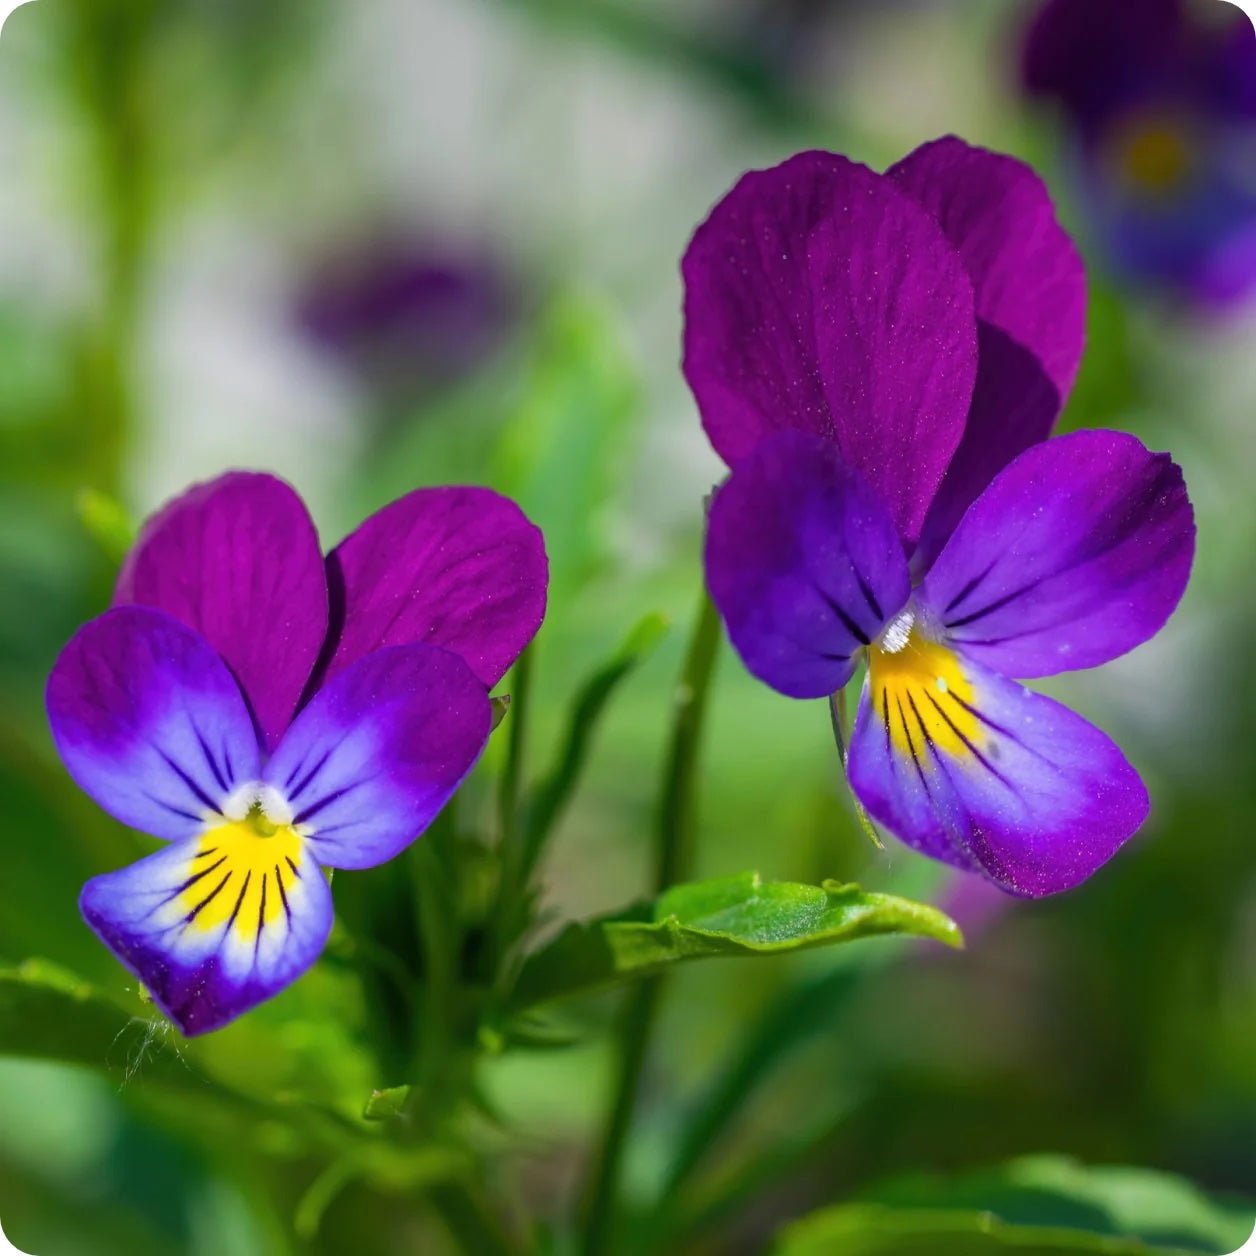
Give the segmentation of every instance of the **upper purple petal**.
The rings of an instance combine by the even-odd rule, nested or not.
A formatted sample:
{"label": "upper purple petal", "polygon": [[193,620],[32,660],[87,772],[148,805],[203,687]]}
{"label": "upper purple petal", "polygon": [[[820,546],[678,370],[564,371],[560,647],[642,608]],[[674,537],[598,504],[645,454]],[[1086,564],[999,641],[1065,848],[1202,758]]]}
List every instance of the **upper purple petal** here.
{"label": "upper purple petal", "polygon": [[924,669],[910,682],[877,691],[875,659],[853,728],[848,764],[851,786],[871,816],[921,852],[957,866],[980,871],[1009,893],[1035,898],[1073,888],[1100,868],[1141,825],[1150,807],[1145,787],[1116,745],[1104,733],[1055,701],[1034,693],[961,655],[946,686]]}
{"label": "upper purple petal", "polygon": [[110,611],[81,628],[60,654],[48,681],[46,699],[53,739],[67,770],[81,788],[120,822],[169,841],[198,833],[237,785],[258,776],[260,756],[256,736],[240,690],[224,663],[201,636],[161,611],[126,606]]}
{"label": "upper purple petal", "polygon": [[422,642],[461,655],[484,686],[492,687],[510,667],[537,630],[545,613],[548,573],[543,536],[513,501],[481,487],[447,487],[416,490],[369,517],[328,556],[328,578],[332,589],[334,650],[325,674],[331,675],[379,647]]}
{"label": "upper purple petal", "polygon": [[378,649],[337,674],[321,687],[293,724],[265,769],[264,779],[278,789],[290,805],[296,826],[321,864],[338,868],[366,868],[390,859],[423,832],[456,789],[483,749],[491,728],[491,706],[483,684],[459,656],[430,646],[413,645]]}
{"label": "upper purple petal", "polygon": [[917,595],[924,612],[966,656],[1012,676],[1033,677],[1097,665],[1128,651],[1157,632],[1179,602],[1188,580],[1194,547],[1193,514],[1179,467],[1165,454],[1151,453],[1134,436],[1110,431],[1085,431],[1059,437],[1031,448],[1004,469],[968,511],[929,572]]}
{"label": "upper purple petal", "polygon": [[1209,55],[1207,81],[1217,108],[1225,115],[1248,120],[1256,120],[1256,24],[1246,12],[1236,12],[1222,30],[1217,33]]}
{"label": "upper purple petal", "polygon": [[889,170],[888,177],[932,214],[965,263],[974,286],[977,318],[996,327],[1034,356],[1062,399],[1068,395],[1080,364],[1085,342],[1086,281],[1083,262],[1073,242],[1058,222],[1050,195],[1040,177],[1026,164],[1014,158],[975,147],[951,135],[921,146]]}
{"label": "upper purple petal", "polygon": [[1032,446],[1048,438],[1060,412],[1060,396],[1036,357],[995,325],[979,322],[980,362],[976,387],[963,438],[928,511],[912,561],[916,573],[926,572],[970,505],[1010,461]]}
{"label": "upper purple petal", "polygon": [[190,489],[149,518],[119,577],[114,604],[136,603],[162,609],[202,634],[231,668],[244,691],[266,745],[271,748],[291,719],[327,633],[327,587],[317,534],[303,502],[289,485],[268,474],[233,472]]}
{"label": "upper purple petal", "polygon": [[1049,0],[1037,12],[1026,36],[1022,66],[1023,83],[1029,92],[1054,98],[1067,109],[1084,134],[1091,135],[1116,109],[1177,89],[1185,65],[1183,0]]}
{"label": "upper purple petal", "polygon": [[958,443],[972,394],[976,365],[976,334],[972,286],[962,262],[933,219],[886,178],[834,154],[807,151],[770,170],[745,174],[695,233],[682,263],[685,288],[684,369],[713,446],[732,467],[767,434],[793,428],[829,439],[885,502],[903,540],[914,542],[944,470]]}
{"label": "upper purple petal", "polygon": [[919,571],[926,567],[969,505],[1008,461],[1049,434],[1075,378],[1082,357],[1085,335],[1086,280],[1083,263],[1072,241],[1059,224],[1047,189],[1035,172],[1021,161],[947,137],[920,147],[887,172],[896,184],[932,213],[964,261],[974,285],[979,326],[979,356],[977,381],[962,440],[928,512],[915,562]]}
{"label": "upper purple petal", "polygon": [[778,691],[798,699],[831,695],[849,680],[857,651],[874,639],[909,597],[910,581],[901,543],[880,499],[841,458],[832,442],[802,433],[782,433],[765,440],[740,461],[711,504],[706,547],[706,571],[710,593],[727,626],[730,639],[750,671]]}

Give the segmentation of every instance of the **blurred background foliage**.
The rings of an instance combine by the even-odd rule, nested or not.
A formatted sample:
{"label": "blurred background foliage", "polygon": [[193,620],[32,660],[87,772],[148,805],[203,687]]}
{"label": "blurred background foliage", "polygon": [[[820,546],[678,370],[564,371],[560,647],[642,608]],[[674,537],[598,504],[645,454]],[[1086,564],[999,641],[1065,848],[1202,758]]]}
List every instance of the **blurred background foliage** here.
{"label": "blurred background foliage", "polygon": [[[0,49],[0,1212],[10,1239],[39,1256],[496,1250],[494,1223],[539,1251],[561,1251],[607,1104],[620,1026],[613,995],[579,999],[427,1077],[404,1076],[408,1033],[445,1032],[439,1019],[380,1026],[354,925],[410,889],[369,873],[336,882],[341,924],[324,961],[294,988],[216,1036],[187,1045],[152,1023],[131,982],[77,917],[81,882],[147,849],[73,790],[52,755],[42,716],[42,679],[74,627],[103,608],[132,521],[187,484],[236,465],[272,469],[299,486],[330,544],[367,513],[415,485],[471,480],[514,494],[545,531],[553,567],[551,610],[530,662],[527,741],[511,757],[508,720],[458,804],[462,831],[491,833],[502,773],[533,786],[559,758],[571,703],[604,664],[616,685],[544,863],[542,909],[555,921],[617,909],[651,887],[653,809],[668,705],[698,591],[702,499],[721,476],[679,375],[679,257],[692,228],[741,171],[816,144],[881,166],[945,130],[1029,158],[1045,173],[1083,246],[1058,135],[1016,95],[1016,45],[1029,10],[1002,0],[38,0],[9,19]],[[626,1162],[614,1243],[622,1251],[754,1252],[777,1239],[782,1254],[923,1252],[1231,1250],[1252,1218],[1229,1198],[1256,1194],[1256,677],[1252,470],[1256,453],[1256,310],[1210,319],[1114,281],[1092,250],[1089,349],[1064,425],[1126,427],[1182,462],[1198,513],[1199,551],[1193,587],[1168,630],[1126,660],[1049,686],[1114,734],[1149,781],[1156,806],[1144,832],[1088,885],[1060,900],[1011,904],[891,844],[875,851],[849,813],[823,708],[786,702],[718,659],[699,784],[695,875],[859,883],[940,904],[966,931],[965,951],[891,939],[754,961],[715,959],[679,971],[662,992]],[[420,1084],[423,1139],[400,1145],[374,1135],[409,1100],[393,1087]],[[491,920],[491,885],[461,874],[447,909],[461,919]],[[1080,1163],[1147,1166],[1178,1179],[1086,1175]],[[436,844],[413,865],[423,884],[447,890]],[[440,1112],[452,1076],[476,1103]],[[472,1206],[480,1193],[507,1202],[492,1222]]]}

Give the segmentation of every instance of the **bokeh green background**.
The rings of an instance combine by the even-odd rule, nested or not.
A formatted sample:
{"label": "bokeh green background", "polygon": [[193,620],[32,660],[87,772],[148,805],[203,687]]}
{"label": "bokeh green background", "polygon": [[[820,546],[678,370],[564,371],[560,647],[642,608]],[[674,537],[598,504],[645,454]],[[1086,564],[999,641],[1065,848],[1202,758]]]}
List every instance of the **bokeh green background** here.
{"label": "bokeh green background", "polygon": [[[515,494],[546,532],[553,566],[551,609],[536,650],[530,768],[548,764],[575,686],[649,610],[669,616],[670,636],[616,699],[545,869],[545,903],[556,919],[617,907],[648,887],[649,829],[669,695],[698,593],[702,499],[721,476],[679,372],[679,257],[694,225],[741,171],[817,145],[881,166],[944,131],[1027,157],[1045,173],[1085,250],[1058,135],[1015,96],[1015,40],[1028,10],[1007,0],[859,2],[707,0],[38,0],[9,19],[0,60],[0,964],[46,961],[146,1017],[130,980],[80,923],[75,902],[82,881],[147,849],[76,794],[52,755],[41,710],[42,679],[73,628],[106,605],[113,569],[111,501],[136,518],[185,485],[233,466],[269,468],[299,486],[329,544],[378,506],[417,484],[481,481]],[[1256,1193],[1256,582],[1256,311],[1208,322],[1150,292],[1119,287],[1091,254],[1088,355],[1064,425],[1126,427],[1183,464],[1200,537],[1192,588],[1161,637],[1114,664],[1048,686],[1116,736],[1151,785],[1153,818],[1117,860],[1063,900],[1009,904],[893,845],[878,854],[850,816],[822,705],[792,703],[749,681],[727,650],[719,663],[703,769],[697,866],[711,876],[754,868],[777,880],[855,880],[945,905],[970,935],[965,952],[887,942],[752,963],[719,961],[679,972],[667,991],[627,1170],[632,1198],[655,1199],[687,1123],[750,1040],[780,1056],[685,1181],[676,1250],[753,1251],[785,1220],[903,1173],[961,1171],[1040,1151],[1169,1169],[1215,1192]],[[379,1084],[346,974],[329,959],[295,989],[206,1044],[151,1043],[141,1021],[112,1044],[99,1069],[0,1057],[0,1216],[12,1241],[38,1255],[440,1252],[418,1172],[372,1165],[326,1180],[316,1137],[154,1079],[153,1052],[176,1052],[269,1104],[316,1091],[350,1112]],[[506,311],[469,361],[346,362],[302,328],[301,298],[340,262],[400,240],[439,260],[488,259]],[[504,1054],[482,1066],[483,1145],[498,1147],[496,1185],[542,1220],[564,1215],[606,1100],[613,999],[568,1008],[569,1048]],[[501,750],[494,744],[463,805],[487,816]]]}

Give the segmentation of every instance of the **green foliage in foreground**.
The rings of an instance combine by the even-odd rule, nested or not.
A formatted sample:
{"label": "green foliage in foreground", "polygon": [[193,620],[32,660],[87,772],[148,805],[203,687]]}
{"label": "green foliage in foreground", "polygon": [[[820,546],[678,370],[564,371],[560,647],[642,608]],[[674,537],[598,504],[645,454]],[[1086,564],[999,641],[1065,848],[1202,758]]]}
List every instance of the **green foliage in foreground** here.
{"label": "green foliage in foreground", "polygon": [[1117,1256],[1216,1256],[1237,1251],[1252,1233],[1256,1205],[1213,1200],[1189,1183],[1166,1173],[1124,1166],[1086,1166],[1066,1157],[1038,1156],[1018,1159],[1000,1167],[952,1179],[927,1176],[904,1177],[868,1193],[864,1200],[821,1210],[785,1229],[773,1256],[813,1256],[840,1251],[846,1256],[982,1256],[986,1253],[1014,1252],[1026,1256],[1066,1256],[1075,1252]]}
{"label": "green foliage in foreground", "polygon": [[525,1007],[571,996],[639,976],[648,976],[676,962],[697,958],[758,956],[834,944],[880,934],[906,933],[929,937],[957,947],[962,941],[957,925],[936,909],[891,895],[863,892],[859,887],[827,881],[820,887],[784,882],[764,882],[757,873],[749,872],[732,877],[674,887],[651,903],[638,904],[627,911],[587,922],[570,925],[524,965],[515,993],[515,1006]]}

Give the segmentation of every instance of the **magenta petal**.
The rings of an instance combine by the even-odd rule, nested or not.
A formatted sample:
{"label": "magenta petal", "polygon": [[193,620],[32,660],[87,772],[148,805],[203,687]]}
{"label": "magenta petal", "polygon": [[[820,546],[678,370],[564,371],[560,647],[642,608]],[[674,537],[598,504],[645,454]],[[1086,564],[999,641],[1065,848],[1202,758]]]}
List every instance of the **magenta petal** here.
{"label": "magenta petal", "polygon": [[256,867],[243,868],[214,848],[211,834],[206,839],[182,841],[121,870],[93,878],[84,888],[79,905],[88,924],[144,986],[159,1006],[187,1036],[214,1030],[283,989],[310,967],[321,951],[331,928],[333,913],[330,892],[322,871],[302,846],[260,873]]}
{"label": "magenta petal", "polygon": [[[1115,744],[1104,733],[1064,707],[962,657],[960,662],[973,694],[967,705],[950,692],[923,687],[910,695],[902,715],[891,711],[891,722],[908,730],[909,746],[903,749],[864,693],[853,730],[848,766],[851,786],[872,817],[920,852],[960,867],[980,871],[1009,893],[1034,898],[1076,887],[1109,860],[1145,819],[1150,803],[1143,783]],[[956,753],[942,747],[925,732],[931,719],[929,702],[946,711],[958,728],[970,727],[969,744]]]}
{"label": "magenta petal", "polygon": [[1114,431],[1087,431],[1056,438],[1028,450],[1002,471],[966,514],[920,588],[919,601],[925,613],[965,655],[1011,676],[1031,677],[1094,666],[1126,652],[1156,633],[1177,605],[1187,584],[1194,548],[1194,519],[1180,470],[1166,454],[1152,454],[1134,437]]}
{"label": "magenta petal", "polygon": [[515,503],[487,489],[471,487],[418,489],[369,517],[328,556],[328,574],[339,633],[327,673],[331,675],[378,647],[425,642],[460,655],[485,686],[491,687],[506,672],[537,631],[545,613],[548,572],[543,537]]}
{"label": "magenta petal", "polygon": [[267,747],[273,746],[291,718],[325,638],[327,626],[327,589],[318,537],[303,502],[290,486],[268,474],[233,472],[194,487],[165,506],[147,521],[120,574],[114,604],[134,603],[160,608],[201,633],[231,667],[246,695]]}
{"label": "magenta petal", "polygon": [[161,611],[125,606],[106,613],[81,628],[60,654],[48,680],[46,702],[54,743],[73,780],[91,797],[120,822],[169,841],[199,833],[238,784],[257,778],[260,757],[256,736],[240,690],[224,663],[201,636]]}
{"label": "magenta petal", "polygon": [[887,172],[897,185],[933,214],[964,261],[974,285],[979,326],[978,377],[963,437],[928,513],[914,565],[924,571],[966,509],[1004,465],[1033,444],[1047,438],[1074,381],[1084,349],[1086,292],[1084,267],[1075,245],[1058,223],[1048,191],[1036,173],[1021,161],[947,137],[920,147]]}
{"label": "magenta petal", "polygon": [[1035,357],[1062,400],[1070,391],[1082,358],[1085,335],[1086,283],[1083,262],[1073,242],[1057,221],[1050,195],[1040,177],[1020,160],[970,145],[953,136],[934,141],[915,150],[887,172],[896,185],[934,215],[950,243],[959,251],[974,285],[977,318],[995,326]]}
{"label": "magenta petal", "polygon": [[832,694],[849,680],[857,651],[872,641],[907,599],[911,589],[907,566],[895,528],[876,494],[844,463],[831,442],[801,433],[783,433],[767,439],[739,463],[711,505],[705,555],[708,586],[734,646],[751,672],[788,697],[813,698]]}
{"label": "magenta petal", "polygon": [[474,765],[491,731],[491,705],[482,683],[459,656],[430,646],[414,645],[380,649],[346,668],[321,687],[291,727],[265,769],[264,779],[278,789],[292,809],[295,825],[321,864],[337,868],[367,868],[390,859],[424,831]]}
{"label": "magenta petal", "polygon": [[732,467],[772,431],[796,429],[835,441],[844,458],[881,495],[904,540],[915,541],[927,507],[961,435],[976,375],[976,334],[972,287],[961,261],[931,217],[883,176],[832,154],[809,151],[771,169],[745,175],[698,229],[685,255],[685,371],[713,446]]}

